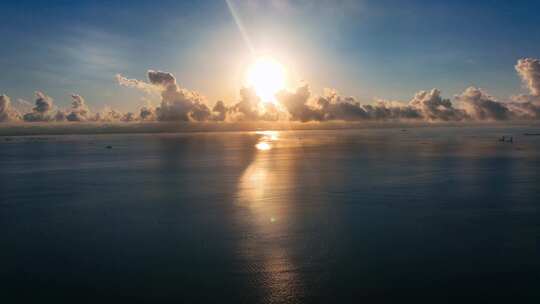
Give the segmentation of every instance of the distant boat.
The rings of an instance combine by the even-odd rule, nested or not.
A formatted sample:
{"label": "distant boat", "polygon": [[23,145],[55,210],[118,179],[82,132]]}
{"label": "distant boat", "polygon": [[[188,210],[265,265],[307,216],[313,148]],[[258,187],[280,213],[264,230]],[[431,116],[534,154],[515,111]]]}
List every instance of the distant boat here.
{"label": "distant boat", "polygon": [[540,136],[540,133],[524,133],[525,136]]}

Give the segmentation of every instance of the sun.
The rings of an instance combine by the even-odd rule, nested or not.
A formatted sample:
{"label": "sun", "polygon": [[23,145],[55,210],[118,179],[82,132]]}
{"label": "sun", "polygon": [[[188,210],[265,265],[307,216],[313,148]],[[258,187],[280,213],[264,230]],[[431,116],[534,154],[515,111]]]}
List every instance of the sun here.
{"label": "sun", "polygon": [[275,94],[285,88],[285,69],[279,62],[271,58],[265,57],[261,57],[254,62],[248,69],[246,77],[246,82],[248,86],[253,88],[258,97],[260,97],[263,102],[276,102]]}

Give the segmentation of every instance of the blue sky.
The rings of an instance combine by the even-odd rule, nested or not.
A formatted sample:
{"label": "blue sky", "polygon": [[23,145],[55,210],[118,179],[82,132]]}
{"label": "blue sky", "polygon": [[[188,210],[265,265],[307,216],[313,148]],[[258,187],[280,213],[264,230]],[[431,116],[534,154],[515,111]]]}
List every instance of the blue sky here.
{"label": "blue sky", "polygon": [[[409,100],[415,91],[439,87],[445,97],[452,97],[471,85],[481,87],[501,99],[524,91],[514,69],[515,62],[522,57],[540,57],[540,20],[537,16],[540,6],[539,1],[388,1],[247,1],[231,0],[236,8],[251,41],[258,52],[271,55],[283,63],[290,72],[290,84],[294,85],[301,80],[309,82],[316,93],[327,87],[335,88],[343,94],[356,96],[367,103],[374,98]],[[144,103],[139,92],[118,86],[114,79],[116,73],[144,80],[147,69],[157,69],[172,72],[182,86],[199,91],[208,98],[211,104],[220,98],[230,103],[234,102],[242,81],[242,72],[249,60],[249,52],[225,1],[19,1],[2,1],[0,8],[2,46],[0,50],[0,91],[15,99],[20,98],[32,101],[34,90],[41,90],[53,97],[61,107],[70,104],[70,93],[82,94],[93,109],[107,105],[123,110],[133,110]]]}

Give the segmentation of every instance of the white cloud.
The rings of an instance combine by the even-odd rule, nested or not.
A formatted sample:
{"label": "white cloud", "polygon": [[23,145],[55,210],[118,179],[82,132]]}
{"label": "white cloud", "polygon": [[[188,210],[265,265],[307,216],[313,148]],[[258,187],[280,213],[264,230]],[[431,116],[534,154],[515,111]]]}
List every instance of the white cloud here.
{"label": "white cloud", "polygon": [[18,112],[11,106],[11,99],[6,95],[0,95],[0,122],[11,122],[20,120],[20,116]]}

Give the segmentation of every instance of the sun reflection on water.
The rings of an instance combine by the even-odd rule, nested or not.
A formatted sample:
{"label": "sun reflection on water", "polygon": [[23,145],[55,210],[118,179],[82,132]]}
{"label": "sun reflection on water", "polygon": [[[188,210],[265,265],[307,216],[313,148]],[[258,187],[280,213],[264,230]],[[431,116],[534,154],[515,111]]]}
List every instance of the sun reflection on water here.
{"label": "sun reflection on water", "polygon": [[256,275],[262,283],[261,285],[271,302],[283,302],[295,296],[303,289],[302,281],[296,271],[297,267],[291,257],[291,246],[289,242],[291,213],[293,206],[292,184],[294,159],[283,156],[289,153],[286,149],[277,149],[270,153],[265,152],[274,148],[280,140],[280,132],[272,131],[256,132],[260,137],[256,146],[255,159],[246,169],[238,181],[237,203],[240,208],[241,220],[249,225],[251,237],[243,239],[240,245],[241,256],[254,272],[250,275]]}
{"label": "sun reflection on water", "polygon": [[272,146],[269,143],[265,142],[260,142],[256,144],[255,147],[259,150],[263,151],[270,150]]}
{"label": "sun reflection on water", "polygon": [[256,131],[255,133],[263,136],[270,140],[275,141],[279,140],[279,132],[277,131]]}
{"label": "sun reflection on water", "polygon": [[279,140],[279,132],[275,131],[256,131],[258,132],[254,132],[258,135],[262,135],[258,142],[255,146],[258,150],[262,151],[266,151],[272,149],[273,145],[273,143]]}

